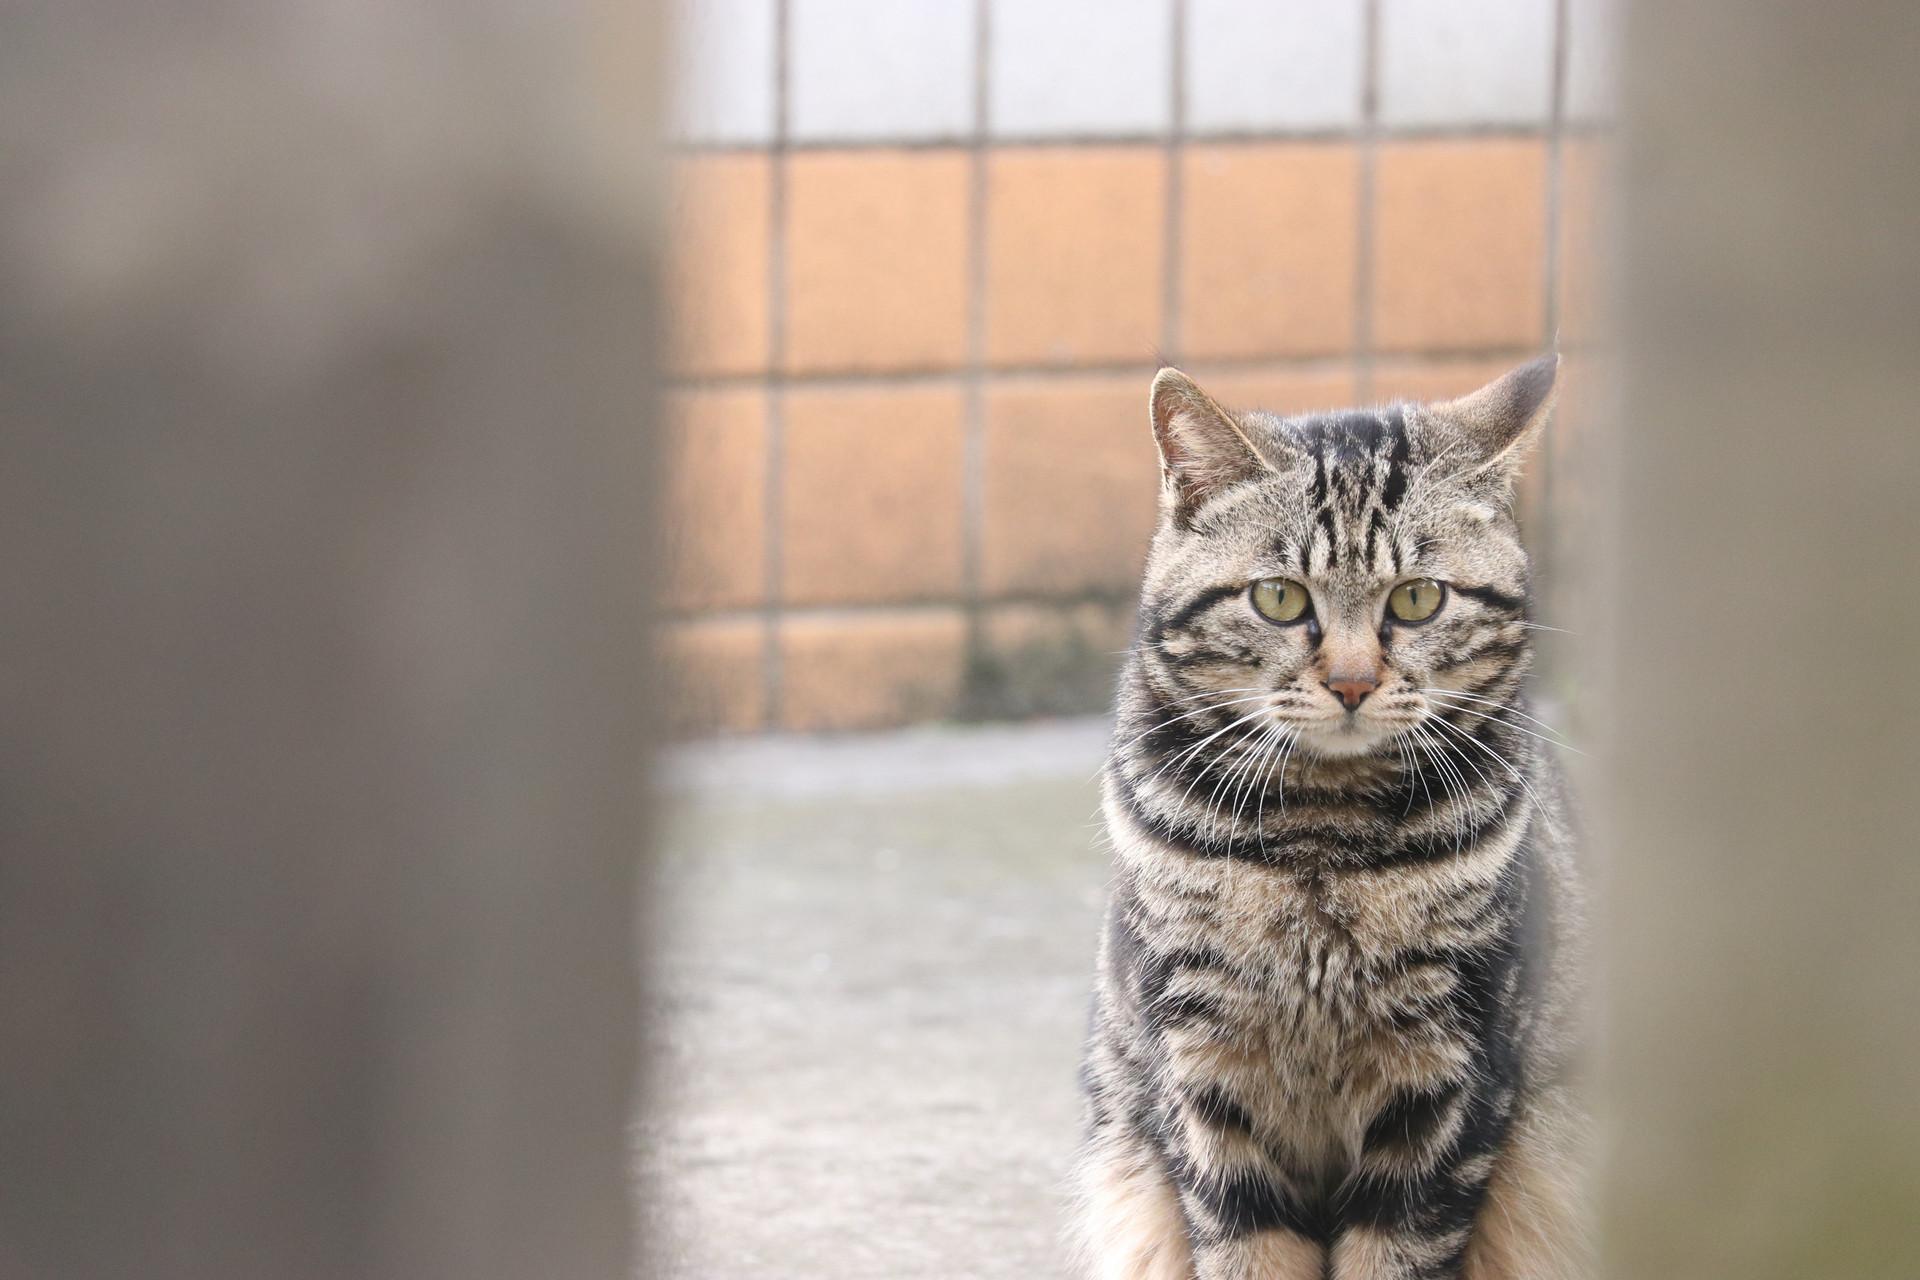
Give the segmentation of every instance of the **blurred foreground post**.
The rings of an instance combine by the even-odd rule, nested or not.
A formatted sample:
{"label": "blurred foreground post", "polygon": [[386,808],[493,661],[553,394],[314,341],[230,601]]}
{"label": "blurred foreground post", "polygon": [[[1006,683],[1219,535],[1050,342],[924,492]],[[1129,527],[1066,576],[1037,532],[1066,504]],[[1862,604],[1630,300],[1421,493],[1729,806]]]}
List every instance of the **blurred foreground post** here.
{"label": "blurred foreground post", "polygon": [[1637,6],[1626,27],[1621,336],[1625,357],[1617,565],[1594,610],[1608,618],[1611,672],[1601,708],[1611,721],[1607,904],[1611,972],[1605,1071],[1614,1136],[1608,1207],[1610,1274],[1625,1279],[1907,1278],[1920,1273],[1920,1000],[1920,807],[1920,591],[1913,582],[1920,543],[1920,130],[1920,11],[1907,0],[1842,0],[1817,6],[1714,3]]}
{"label": "blurred foreground post", "polygon": [[650,40],[605,24],[623,8],[579,3],[95,4],[10,7],[0,51],[0,1021],[0,1277],[606,1279],[630,1271],[627,1131],[636,1033],[633,924],[639,812],[650,225],[643,170]]}

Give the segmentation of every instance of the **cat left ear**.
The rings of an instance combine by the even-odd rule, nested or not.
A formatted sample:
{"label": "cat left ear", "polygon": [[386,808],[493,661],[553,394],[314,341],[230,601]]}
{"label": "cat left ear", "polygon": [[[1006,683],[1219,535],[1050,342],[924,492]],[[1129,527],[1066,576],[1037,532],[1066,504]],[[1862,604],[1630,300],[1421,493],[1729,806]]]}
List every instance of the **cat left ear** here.
{"label": "cat left ear", "polygon": [[1232,413],[1210,397],[1187,375],[1172,367],[1160,369],[1150,392],[1150,419],[1162,466],[1163,494],[1176,521],[1185,526],[1194,510],[1209,496],[1233,484],[1275,469]]}
{"label": "cat left ear", "polygon": [[1431,405],[1429,411],[1439,418],[1480,457],[1478,472],[1496,474],[1510,481],[1540,435],[1554,403],[1559,359],[1558,354],[1544,356],[1512,371],[1467,396]]}

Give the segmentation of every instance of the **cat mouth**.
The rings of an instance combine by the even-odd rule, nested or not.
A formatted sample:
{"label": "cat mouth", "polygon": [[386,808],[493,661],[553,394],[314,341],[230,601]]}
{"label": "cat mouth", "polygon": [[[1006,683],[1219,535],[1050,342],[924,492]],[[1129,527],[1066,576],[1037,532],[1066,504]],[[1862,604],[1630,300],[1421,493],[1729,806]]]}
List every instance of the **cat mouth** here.
{"label": "cat mouth", "polygon": [[1391,725],[1384,725],[1373,719],[1363,717],[1354,711],[1298,722],[1301,745],[1323,756],[1344,757],[1366,754],[1388,742],[1402,727]]}
{"label": "cat mouth", "polygon": [[1418,723],[1418,718],[1397,714],[1385,717],[1366,714],[1365,707],[1352,710],[1302,718],[1293,721],[1302,748],[1327,758],[1344,758],[1371,754],[1386,748]]}

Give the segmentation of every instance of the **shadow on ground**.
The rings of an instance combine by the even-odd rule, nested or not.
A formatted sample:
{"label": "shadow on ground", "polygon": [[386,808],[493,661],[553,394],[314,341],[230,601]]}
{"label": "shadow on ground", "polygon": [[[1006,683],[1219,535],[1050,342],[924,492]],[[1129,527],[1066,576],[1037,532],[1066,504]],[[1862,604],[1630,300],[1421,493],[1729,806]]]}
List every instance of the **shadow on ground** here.
{"label": "shadow on ground", "polygon": [[674,798],[655,895],[655,992],[648,1024],[654,1087],[639,1141],[650,1273],[667,1277],[1036,1278],[1062,1275],[1061,1188],[1079,1129],[1076,1071],[1107,864],[1097,831],[1097,781],[1105,725],[1079,721],[1020,728],[933,729],[857,740],[759,741],[686,750],[667,769]]}

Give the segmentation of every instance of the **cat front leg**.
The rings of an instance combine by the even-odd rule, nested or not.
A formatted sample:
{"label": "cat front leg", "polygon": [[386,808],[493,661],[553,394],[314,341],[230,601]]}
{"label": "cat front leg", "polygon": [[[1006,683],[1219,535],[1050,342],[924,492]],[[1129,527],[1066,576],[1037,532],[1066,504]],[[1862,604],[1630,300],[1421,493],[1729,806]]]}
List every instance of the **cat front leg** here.
{"label": "cat front leg", "polygon": [[1477,1220],[1511,1128],[1511,1091],[1472,1090],[1462,1083],[1406,1092],[1385,1106],[1367,1130],[1360,1166],[1338,1198],[1339,1227],[1331,1248],[1332,1280],[1461,1280]]}
{"label": "cat front leg", "polygon": [[1269,1071],[1258,1056],[1210,1035],[1189,1036],[1176,1029],[1169,1034],[1168,1076],[1159,1106],[1160,1130],[1191,1237],[1198,1280],[1325,1280],[1324,1218],[1315,1215],[1315,1203],[1294,1182],[1284,1161],[1269,1144],[1247,1103]]}
{"label": "cat front leg", "polygon": [[1180,1197],[1154,1144],[1126,1123],[1116,1118],[1096,1127],[1076,1171],[1075,1242],[1080,1274],[1090,1280],[1194,1280],[1194,1262]]}
{"label": "cat front leg", "polygon": [[1563,1086],[1555,1086],[1519,1102],[1497,1161],[1468,1246],[1463,1273],[1464,1280],[1582,1280],[1593,1275],[1593,1244],[1586,1206],[1591,1199],[1583,1176],[1587,1138],[1584,1115]]}
{"label": "cat front leg", "polygon": [[1200,1280],[1323,1280],[1327,1255],[1324,1245],[1285,1228],[1255,1232],[1249,1235],[1202,1245],[1197,1250],[1197,1274]]}

